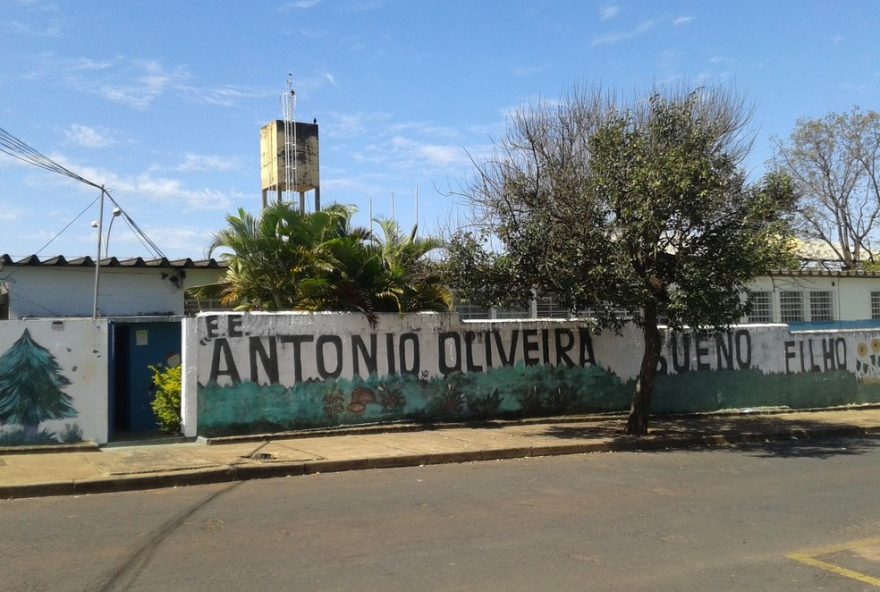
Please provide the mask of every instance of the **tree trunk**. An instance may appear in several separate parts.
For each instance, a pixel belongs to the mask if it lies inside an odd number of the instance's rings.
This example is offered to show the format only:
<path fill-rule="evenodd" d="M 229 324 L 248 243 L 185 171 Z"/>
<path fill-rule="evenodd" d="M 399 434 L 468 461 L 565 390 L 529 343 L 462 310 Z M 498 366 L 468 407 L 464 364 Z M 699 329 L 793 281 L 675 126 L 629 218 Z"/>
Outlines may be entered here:
<path fill-rule="evenodd" d="M 624 432 L 629 435 L 646 435 L 648 430 L 648 415 L 662 346 L 658 323 L 656 306 L 653 302 L 645 307 L 643 329 L 644 353 L 632 401 L 630 413 Z"/>

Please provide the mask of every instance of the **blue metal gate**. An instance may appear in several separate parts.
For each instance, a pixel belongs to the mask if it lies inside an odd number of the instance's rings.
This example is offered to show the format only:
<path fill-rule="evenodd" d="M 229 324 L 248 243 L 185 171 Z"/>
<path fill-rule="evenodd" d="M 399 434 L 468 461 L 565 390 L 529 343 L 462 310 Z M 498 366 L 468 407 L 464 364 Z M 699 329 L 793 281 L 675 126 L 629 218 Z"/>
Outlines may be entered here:
<path fill-rule="evenodd" d="M 180 320 L 159 322 L 111 321 L 111 357 L 110 438 L 114 439 L 134 434 L 143 434 L 159 431 L 150 404 L 153 397 L 152 374 L 149 366 L 172 366 L 180 363 L 182 329 Z"/>

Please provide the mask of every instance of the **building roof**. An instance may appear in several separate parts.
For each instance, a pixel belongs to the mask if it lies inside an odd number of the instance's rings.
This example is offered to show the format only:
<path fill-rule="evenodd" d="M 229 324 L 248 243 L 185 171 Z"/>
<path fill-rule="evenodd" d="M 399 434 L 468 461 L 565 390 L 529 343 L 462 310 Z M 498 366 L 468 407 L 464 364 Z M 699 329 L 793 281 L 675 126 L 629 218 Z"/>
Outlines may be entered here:
<path fill-rule="evenodd" d="M 100 259 L 100 267 L 121 268 L 148 268 L 171 269 L 210 269 L 225 268 L 227 263 L 213 259 L 193 260 L 189 258 L 171 260 L 163 258 L 144 259 L 140 257 L 120 259 L 113 257 Z M 88 256 L 68 259 L 63 256 L 48 257 L 41 259 L 36 255 L 14 260 L 9 254 L 2 254 L 0 258 L 0 268 L 5 266 L 28 267 L 95 267 L 95 260 Z"/>
<path fill-rule="evenodd" d="M 834 277 L 855 278 L 876 279 L 880 278 L 880 272 L 857 270 L 838 270 L 816 269 L 803 269 L 799 270 L 780 270 L 767 274 L 771 277 Z"/>

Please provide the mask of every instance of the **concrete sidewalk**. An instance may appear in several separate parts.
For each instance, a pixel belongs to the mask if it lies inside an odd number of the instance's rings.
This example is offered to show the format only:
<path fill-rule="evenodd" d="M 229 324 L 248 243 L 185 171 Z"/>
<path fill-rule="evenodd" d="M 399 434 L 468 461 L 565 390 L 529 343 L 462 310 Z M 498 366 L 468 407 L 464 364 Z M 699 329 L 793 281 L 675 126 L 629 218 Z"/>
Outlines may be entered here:
<path fill-rule="evenodd" d="M 83 448 L 60 452 L 0 452 L 0 499 L 8 498 L 99 493 L 329 472 L 594 452 L 713 446 L 839 436 L 880 435 L 880 407 L 857 408 L 769 414 L 719 414 L 652 419 L 649 436 L 638 438 L 621 435 L 624 417 L 586 417 L 533 421 L 494 421 L 476 425 L 447 427 L 388 426 L 377 429 L 323 434 L 289 434 L 282 438 L 261 441 L 234 439 L 191 443 Z"/>

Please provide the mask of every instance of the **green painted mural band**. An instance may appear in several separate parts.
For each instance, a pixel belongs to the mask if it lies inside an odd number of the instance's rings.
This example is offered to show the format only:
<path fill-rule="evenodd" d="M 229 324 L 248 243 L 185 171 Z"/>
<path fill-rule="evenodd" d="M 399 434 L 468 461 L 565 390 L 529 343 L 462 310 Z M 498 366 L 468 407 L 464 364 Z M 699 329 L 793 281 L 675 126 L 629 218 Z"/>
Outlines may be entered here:
<path fill-rule="evenodd" d="M 263 386 L 246 382 L 233 387 L 210 385 L 199 389 L 200 434 L 211 437 L 247 433 L 265 433 L 307 428 L 401 420 L 426 421 L 489 419 L 622 411 L 627 410 L 634 384 L 622 382 L 604 368 L 564 368 L 515 366 L 476 374 L 456 374 L 432 380 L 419 380 L 411 376 L 375 377 L 363 381 L 339 380 L 307 383 L 288 388 L 278 385 Z M 703 412 L 759 407 L 813 408 L 880 401 L 880 384 L 858 384 L 853 374 L 844 372 L 789 374 L 763 374 L 758 370 L 697 372 L 658 377 L 652 411 L 659 413 Z"/>
<path fill-rule="evenodd" d="M 461 324 L 443 316 L 407 318 L 392 316 L 384 320 L 385 332 L 374 332 L 358 316 L 330 315 L 231 315 L 227 317 L 211 315 L 200 325 L 200 382 L 197 389 L 198 433 L 207 437 L 404 420 L 418 422 L 477 420 L 620 411 L 629 409 L 641 345 L 635 332 L 628 336 L 606 335 L 598 342 L 585 326 L 572 323 Z M 714 335 L 667 332 L 651 407 L 653 413 L 681 413 L 769 407 L 798 409 L 880 402 L 880 339 L 873 333 L 845 334 L 792 334 L 782 327 L 740 327 Z"/>

